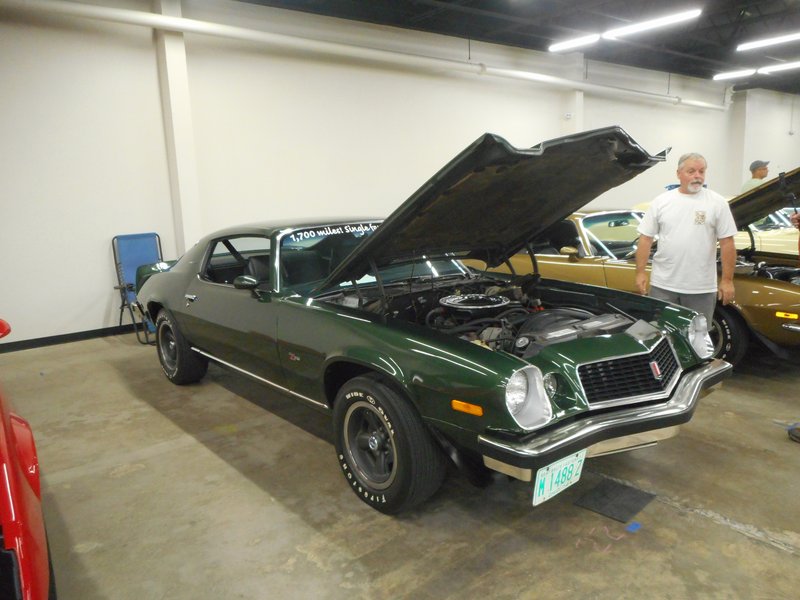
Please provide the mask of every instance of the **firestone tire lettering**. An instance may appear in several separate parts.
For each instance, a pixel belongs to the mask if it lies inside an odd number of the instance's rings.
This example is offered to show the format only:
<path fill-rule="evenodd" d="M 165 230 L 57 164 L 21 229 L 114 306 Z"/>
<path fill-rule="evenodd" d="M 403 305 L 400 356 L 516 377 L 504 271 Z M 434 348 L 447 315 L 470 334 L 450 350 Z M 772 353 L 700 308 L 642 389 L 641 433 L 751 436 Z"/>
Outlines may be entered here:
<path fill-rule="evenodd" d="M 377 376 L 360 376 L 346 383 L 338 393 L 334 406 L 334 437 L 340 466 L 354 493 L 363 501 L 381 512 L 392 514 L 413 508 L 427 499 L 441 486 L 446 470 L 446 458 L 430 434 L 410 401 Z"/>

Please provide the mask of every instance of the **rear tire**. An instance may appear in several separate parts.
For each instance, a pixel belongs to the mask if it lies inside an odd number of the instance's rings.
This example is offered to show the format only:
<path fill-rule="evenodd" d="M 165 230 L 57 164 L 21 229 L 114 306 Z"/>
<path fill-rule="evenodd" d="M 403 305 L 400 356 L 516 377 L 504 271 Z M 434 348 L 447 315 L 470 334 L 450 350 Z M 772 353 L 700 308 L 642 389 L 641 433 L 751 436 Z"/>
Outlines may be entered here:
<path fill-rule="evenodd" d="M 425 501 L 440 488 L 446 472 L 446 457 L 427 430 L 416 410 L 409 400 L 377 377 L 361 376 L 348 381 L 338 392 L 334 407 L 334 439 L 340 466 L 352 490 L 362 501 L 381 512 L 392 515 L 410 509 Z"/>
<path fill-rule="evenodd" d="M 713 342 L 715 351 L 714 356 L 723 359 L 735 366 L 742 360 L 749 346 L 749 332 L 738 316 L 729 309 L 718 307 L 715 310 L 711 329 L 709 333 Z"/>
<path fill-rule="evenodd" d="M 163 308 L 158 314 L 156 321 L 156 345 L 160 363 L 165 374 L 170 381 L 178 385 L 183 385 L 197 382 L 205 375 L 208 365 L 208 360 L 203 356 L 191 350 L 186 340 L 179 330 L 170 313 Z"/>

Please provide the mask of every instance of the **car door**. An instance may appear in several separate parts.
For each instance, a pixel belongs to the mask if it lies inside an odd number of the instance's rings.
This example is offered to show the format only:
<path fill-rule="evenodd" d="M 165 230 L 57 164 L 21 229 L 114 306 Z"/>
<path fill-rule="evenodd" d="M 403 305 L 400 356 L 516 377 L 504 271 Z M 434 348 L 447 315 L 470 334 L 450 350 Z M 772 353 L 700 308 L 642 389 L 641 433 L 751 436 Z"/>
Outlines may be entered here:
<path fill-rule="evenodd" d="M 260 236 L 249 235 L 223 238 L 212 241 L 198 276 L 187 286 L 183 314 L 187 338 L 205 353 L 236 368 L 281 385 L 284 380 L 277 349 L 277 314 L 275 293 L 273 289 L 274 274 L 261 270 L 257 272 L 253 265 L 270 263 L 270 239 Z M 261 281 L 256 289 L 238 289 L 233 285 L 236 277 L 247 274 Z"/>
<path fill-rule="evenodd" d="M 594 255 L 601 258 L 604 272 L 605 285 L 610 288 L 637 293 L 635 278 L 635 254 L 639 235 L 637 230 L 641 219 L 636 211 L 610 211 L 585 216 L 580 221 L 581 230 L 591 248 Z"/>

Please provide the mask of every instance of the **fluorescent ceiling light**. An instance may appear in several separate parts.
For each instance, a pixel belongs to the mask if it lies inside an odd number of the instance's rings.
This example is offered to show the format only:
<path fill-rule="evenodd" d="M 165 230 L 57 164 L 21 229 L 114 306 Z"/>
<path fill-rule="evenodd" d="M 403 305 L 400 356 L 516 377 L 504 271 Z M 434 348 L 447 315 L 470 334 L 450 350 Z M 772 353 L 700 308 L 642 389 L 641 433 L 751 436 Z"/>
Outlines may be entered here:
<path fill-rule="evenodd" d="M 756 73 L 756 69 L 744 69 L 746 70 L 741 70 L 718 74 L 713 77 L 713 80 L 724 80 L 737 78 L 750 76 Z"/>
<path fill-rule="evenodd" d="M 702 12 L 701 8 L 646 21 L 636 24 L 610 30 L 602 34 L 603 39 L 614 39 L 624 36 L 688 20 L 698 17 Z"/>
<path fill-rule="evenodd" d="M 758 69 L 758 74 L 769 74 L 775 72 L 787 70 L 800 68 L 800 61 L 796 61 L 798 62 L 784 63 L 782 64 L 764 67 Z"/>
<path fill-rule="evenodd" d="M 597 42 L 600 38 L 600 34 L 592 34 L 553 44 L 547 49 L 551 52 L 556 52 L 592 44 Z"/>
<path fill-rule="evenodd" d="M 778 44 L 796 41 L 800 41 L 800 32 L 790 34 L 741 44 L 737 47 L 737 51 L 744 51 Z"/>

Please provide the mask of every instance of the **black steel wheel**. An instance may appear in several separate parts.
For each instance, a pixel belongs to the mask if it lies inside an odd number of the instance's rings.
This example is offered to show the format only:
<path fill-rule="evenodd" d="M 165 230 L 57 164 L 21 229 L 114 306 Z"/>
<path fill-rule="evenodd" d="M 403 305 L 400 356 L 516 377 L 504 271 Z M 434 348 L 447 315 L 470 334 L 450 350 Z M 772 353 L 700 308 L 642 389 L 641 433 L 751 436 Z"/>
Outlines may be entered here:
<path fill-rule="evenodd" d="M 334 437 L 339 463 L 352 490 L 363 501 L 381 512 L 392 514 L 413 508 L 428 499 L 441 486 L 446 470 L 446 457 L 426 428 L 415 408 L 408 399 L 377 377 L 363 376 L 352 379 L 343 386 L 337 395 L 334 407 Z"/>
<path fill-rule="evenodd" d="M 178 385 L 182 385 L 197 382 L 204 376 L 207 370 L 208 362 L 204 356 L 192 351 L 185 339 L 178 328 L 169 312 L 163 309 L 158 314 L 156 321 L 156 344 L 159 360 L 163 370 L 168 379 Z"/>
<path fill-rule="evenodd" d="M 718 306 L 715 310 L 712 324 L 709 334 L 714 345 L 714 357 L 725 360 L 735 366 L 742 360 L 749 346 L 749 332 L 739 316 L 733 310 Z"/>

